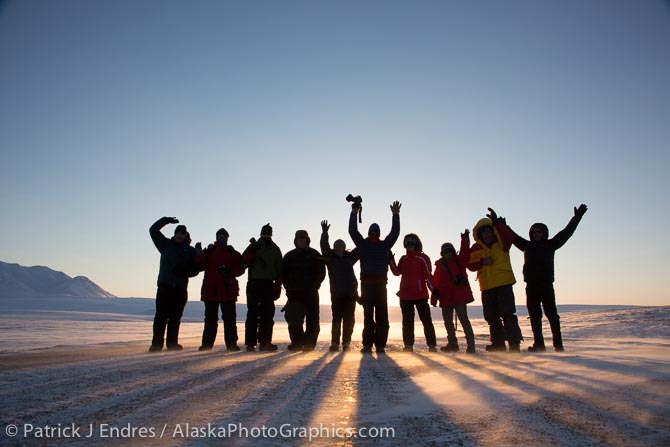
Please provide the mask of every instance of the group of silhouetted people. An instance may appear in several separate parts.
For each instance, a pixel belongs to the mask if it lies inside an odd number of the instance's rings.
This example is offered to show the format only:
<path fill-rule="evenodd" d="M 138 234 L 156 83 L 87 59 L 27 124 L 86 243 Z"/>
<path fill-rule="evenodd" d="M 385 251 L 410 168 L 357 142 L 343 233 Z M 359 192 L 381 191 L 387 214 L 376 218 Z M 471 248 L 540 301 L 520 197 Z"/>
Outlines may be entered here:
<path fill-rule="evenodd" d="M 151 352 L 183 349 L 178 340 L 180 323 L 186 303 L 188 279 L 204 271 L 201 295 L 206 310 L 200 351 L 211 350 L 215 343 L 220 313 L 224 328 L 224 341 L 228 351 L 240 351 L 238 344 L 236 304 L 239 293 L 238 277 L 247 271 L 247 309 L 244 342 L 247 351 L 275 351 L 279 348 L 272 341 L 276 301 L 285 289 L 287 301 L 283 309 L 290 339 L 288 350 L 308 352 L 315 349 L 319 333 L 319 289 L 328 271 L 331 298 L 332 324 L 330 352 L 349 351 L 355 320 L 356 303 L 362 304 L 364 314 L 361 353 L 385 353 L 389 329 L 387 286 L 389 270 L 401 278 L 399 291 L 404 351 L 413 352 L 415 311 L 419 314 L 429 352 L 437 352 L 437 340 L 429 305 L 440 306 L 447 334 L 447 344 L 439 349 L 445 352 L 459 352 L 454 313 L 460 322 L 465 335 L 467 353 L 476 353 L 475 337 L 467 312 L 467 304 L 474 301 L 467 270 L 477 272 L 484 316 L 490 330 L 490 341 L 485 350 L 519 352 L 522 336 L 517 317 L 513 285 L 515 281 L 509 254 L 512 244 L 524 252 L 524 274 L 528 310 L 535 342 L 527 349 L 533 353 L 546 351 L 542 330 L 543 310 L 549 320 L 555 352 L 564 350 L 554 290 L 554 252 L 570 238 L 587 209 L 584 204 L 574 208 L 574 215 L 566 227 L 551 239 L 546 224 L 536 223 L 530 227 L 529 241 L 516 234 L 494 210 L 478 221 L 473 230 L 474 244 L 470 245 L 470 230 L 462 232 L 458 252 L 452 243 L 441 244 L 439 259 L 432 265 L 417 234 L 411 233 L 403 237 L 404 253 L 397 262 L 391 250 L 400 235 L 400 202 L 391 204 L 392 220 L 390 233 L 382 239 L 379 224 L 370 224 L 366 238 L 357 229 L 362 207 L 360 197 L 352 205 L 348 229 L 355 247 L 349 251 L 341 238 L 330 245 L 328 220 L 321 221 L 320 252 L 310 246 L 311 241 L 307 230 L 296 230 L 293 249 L 284 255 L 272 239 L 273 230 L 269 223 L 261 228 L 259 240 L 253 238 L 242 254 L 228 244 L 229 234 L 223 227 L 216 232 L 216 240 L 203 249 L 200 242 L 193 246 L 185 225 L 176 225 L 172 239 L 163 235 L 161 229 L 166 225 L 180 223 L 175 217 L 162 217 L 150 227 L 151 238 L 161 254 Z M 354 268 L 355 262 L 360 262 L 360 291 Z"/>

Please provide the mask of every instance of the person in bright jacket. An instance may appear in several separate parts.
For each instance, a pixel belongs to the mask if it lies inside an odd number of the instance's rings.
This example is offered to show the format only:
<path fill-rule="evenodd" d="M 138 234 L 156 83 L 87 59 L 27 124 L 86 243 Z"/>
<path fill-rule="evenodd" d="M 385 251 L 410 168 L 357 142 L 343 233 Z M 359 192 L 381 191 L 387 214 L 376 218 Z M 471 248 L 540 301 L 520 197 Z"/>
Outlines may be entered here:
<path fill-rule="evenodd" d="M 184 349 L 178 342 L 180 324 L 184 309 L 188 299 L 187 287 L 190 277 L 197 275 L 198 269 L 194 262 L 195 250 L 191 245 L 186 226 L 180 224 L 175 228 L 173 237 L 169 239 L 161 233 L 161 229 L 168 224 L 176 224 L 180 221 L 174 217 L 161 217 L 150 227 L 149 232 L 155 246 L 160 253 L 160 265 L 157 283 L 156 304 L 156 309 L 153 327 L 153 337 L 149 352 L 160 352 L 165 342 L 168 350 L 179 351 Z M 167 326 L 167 336 L 165 336 Z"/>
<path fill-rule="evenodd" d="M 204 271 L 204 277 L 201 289 L 201 299 L 205 305 L 205 311 L 204 326 L 200 351 L 212 350 L 216 337 L 218 328 L 219 307 L 224 326 L 224 341 L 228 351 L 239 351 L 240 349 L 237 344 L 238 337 L 236 323 L 236 303 L 239 292 L 239 287 L 237 277 L 244 273 L 244 269 L 241 264 L 242 260 L 241 254 L 228 244 L 229 233 L 222 227 L 216 233 L 216 241 L 203 250 L 200 243 L 197 243 L 195 248 L 197 253 L 195 259 Z"/>
<path fill-rule="evenodd" d="M 441 259 L 435 262 L 435 270 L 433 276 L 433 286 L 440 292 L 431 296 L 431 304 L 435 306 L 439 304 L 441 308 L 448 339 L 448 344 L 440 348 L 443 352 L 454 352 L 459 351 L 454 322 L 454 310 L 461 323 L 466 338 L 467 348 L 466 353 L 475 353 L 475 344 L 474 333 L 468 317 L 466 305 L 474 301 L 473 294 L 469 282 L 466 269 L 470 258 L 470 244 L 469 231 L 467 228 L 461 235 L 460 251 L 457 253 L 452 243 L 444 243 L 441 247 Z"/>
<path fill-rule="evenodd" d="M 315 349 L 319 332 L 319 299 L 318 290 L 325 277 L 326 272 L 323 258 L 319 252 L 309 246 L 310 239 L 306 230 L 298 230 L 295 235 L 294 244 L 296 248 L 285 254 L 282 263 L 282 278 L 287 297 L 287 303 L 284 309 L 291 343 L 287 350 L 308 352 Z"/>
<path fill-rule="evenodd" d="M 509 252 L 515 237 L 506 226 L 504 219 L 498 217 L 494 210 L 488 208 L 490 214 L 478 221 L 473 231 L 475 242 L 471 248 L 470 260 L 468 266 L 471 271 L 477 271 L 477 279 L 480 286 L 484 317 L 489 326 L 491 344 L 486 346 L 486 351 L 506 351 L 505 341 L 507 340 L 510 352 L 519 352 L 522 337 L 517 318 L 513 285 L 516 281 L 512 270 Z"/>
<path fill-rule="evenodd" d="M 330 285 L 332 321 L 330 352 L 338 352 L 340 345 L 340 335 L 342 342 L 342 351 L 349 351 L 351 339 L 355 322 L 355 310 L 358 299 L 358 283 L 354 270 L 354 265 L 358 260 L 358 250 L 346 251 L 346 243 L 340 239 L 335 241 L 331 250 L 328 232 L 330 226 L 325 219 L 321 223 L 322 231 L 320 243 L 321 252 L 327 267 Z"/>
<path fill-rule="evenodd" d="M 558 352 L 564 352 L 563 342 L 560 325 L 560 319 L 556 305 L 555 292 L 553 287 L 554 277 L 554 257 L 555 251 L 562 247 L 573 234 L 587 209 L 586 204 L 581 204 L 578 208 L 574 206 L 574 215 L 565 228 L 550 239 L 548 228 L 544 223 L 535 223 L 529 228 L 529 241 L 518 235 L 510 228 L 510 230 L 514 236 L 514 245 L 520 250 L 524 252 L 524 261 L 523 272 L 526 288 L 527 306 L 534 338 L 534 344 L 527 349 L 532 352 L 545 352 L 546 349 L 542 332 L 542 307 L 549 321 L 552 334 L 554 350 Z"/>
<path fill-rule="evenodd" d="M 415 306 L 423 327 L 427 345 L 430 352 L 436 352 L 436 335 L 428 302 L 429 290 L 435 292 L 432 283 L 432 266 L 430 258 L 423 251 L 421 241 L 416 234 L 411 233 L 404 236 L 403 243 L 407 253 L 402 256 L 396 265 L 395 259 L 391 253 L 389 263 L 392 273 L 397 276 L 401 276 L 400 289 L 397 294 L 400 299 L 400 305 L 402 316 L 402 327 L 404 347 L 403 351 L 412 352 L 415 339 L 414 330 Z"/>
<path fill-rule="evenodd" d="M 277 351 L 277 346 L 272 343 L 275 308 L 274 302 L 281 296 L 281 274 L 282 252 L 272 239 L 273 229 L 269 223 L 261 227 L 260 239 L 251 238 L 250 243 L 243 253 L 243 267 L 248 267 L 248 280 L 246 289 L 247 301 L 247 315 L 245 325 L 245 343 L 247 352 L 255 351 L 257 343 L 260 351 Z"/>
<path fill-rule="evenodd" d="M 357 248 L 360 262 L 361 297 L 363 301 L 364 314 L 363 343 L 362 353 L 370 353 L 374 343 L 378 354 L 384 354 L 388 337 L 389 327 L 387 292 L 387 280 L 389 256 L 389 252 L 399 236 L 400 228 L 400 220 L 399 215 L 401 204 L 396 200 L 391 206 L 392 216 L 392 225 L 391 230 L 384 240 L 380 239 L 380 228 L 378 224 L 374 223 L 370 225 L 367 238 L 363 238 L 358 229 L 357 218 L 361 209 L 361 203 L 353 203 L 349 221 L 349 234 Z"/>

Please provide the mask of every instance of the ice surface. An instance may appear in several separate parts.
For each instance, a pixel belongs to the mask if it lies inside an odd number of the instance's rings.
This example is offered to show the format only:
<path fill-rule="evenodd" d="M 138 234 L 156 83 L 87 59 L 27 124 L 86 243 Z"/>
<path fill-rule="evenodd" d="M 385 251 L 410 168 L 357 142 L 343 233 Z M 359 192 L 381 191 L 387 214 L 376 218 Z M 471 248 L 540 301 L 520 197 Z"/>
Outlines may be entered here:
<path fill-rule="evenodd" d="M 393 322 L 387 355 L 327 352 L 331 326 L 322 323 L 318 349 L 311 353 L 288 353 L 286 327 L 277 311 L 274 340 L 281 346 L 277 353 L 226 353 L 221 329 L 213 351 L 198 352 L 202 323 L 184 322 L 180 337 L 185 351 L 148 354 L 152 315 L 138 312 L 138 302 L 128 301 L 125 311 L 117 304 L 113 312 L 87 312 L 68 310 L 9 309 L 0 316 L 0 445 L 254 445 L 364 445 L 413 446 L 564 445 L 665 446 L 670 444 L 670 307 L 593 308 L 562 313 L 566 353 L 508 354 L 483 352 L 488 330 L 482 318 L 473 318 L 478 355 L 428 353 L 420 324 L 416 325 L 416 353 L 402 353 L 400 324 Z M 80 427 L 80 436 L 36 437 L 35 427 Z M 394 437 L 363 438 L 367 431 L 385 428 L 394 430 Z M 354 347 L 360 348 L 361 321 L 359 317 L 354 334 Z M 436 320 L 439 342 L 446 343 L 445 327 Z M 527 319 L 521 318 L 522 331 L 528 340 L 531 334 Z M 6 429 L 14 423 L 21 433 L 8 438 Z M 142 437 L 139 430 L 153 431 L 153 438 Z M 229 430 L 247 429 L 246 437 Z M 356 435 L 348 438 L 334 437 L 337 433 Z M 238 322 L 238 333 L 243 337 L 243 322 Z M 93 437 L 85 438 L 92 426 Z M 308 433 L 316 435 L 309 444 Z M 548 326 L 545 332 L 550 347 Z"/>

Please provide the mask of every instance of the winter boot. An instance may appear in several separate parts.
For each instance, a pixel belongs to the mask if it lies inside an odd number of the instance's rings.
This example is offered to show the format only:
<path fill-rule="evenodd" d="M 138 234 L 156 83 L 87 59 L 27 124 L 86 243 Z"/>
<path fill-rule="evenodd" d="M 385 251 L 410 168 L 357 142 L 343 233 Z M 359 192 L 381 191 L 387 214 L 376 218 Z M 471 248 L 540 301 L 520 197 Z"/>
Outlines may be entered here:
<path fill-rule="evenodd" d="M 413 348 L 412 346 L 406 345 L 405 347 L 404 345 L 403 352 L 413 352 Z"/>
<path fill-rule="evenodd" d="M 199 347 L 198 350 L 202 352 L 203 351 L 210 351 L 212 350 L 212 346 L 207 345 L 203 345 Z"/>
<path fill-rule="evenodd" d="M 470 354 L 474 354 L 476 353 L 475 346 L 473 345 L 468 345 L 466 349 L 466 353 Z"/>
<path fill-rule="evenodd" d="M 344 343 L 342 346 L 342 351 L 345 352 L 349 352 L 351 349 L 349 343 Z"/>
<path fill-rule="evenodd" d="M 429 352 L 437 352 L 437 350 L 436 346 L 429 346 L 428 349 Z"/>
<path fill-rule="evenodd" d="M 339 345 L 337 344 L 331 344 L 329 348 L 329 352 L 339 352 Z"/>
<path fill-rule="evenodd" d="M 448 342 L 447 345 L 440 348 L 442 352 L 457 352 L 459 351 L 459 347 L 457 342 Z"/>
<path fill-rule="evenodd" d="M 248 352 L 252 352 L 256 351 L 256 349 L 255 345 L 247 345 L 246 347 L 246 351 Z"/>
<path fill-rule="evenodd" d="M 538 345 L 537 343 L 533 345 L 528 347 L 528 351 L 531 352 L 539 353 L 540 352 L 546 352 L 546 347 L 543 345 Z"/>
<path fill-rule="evenodd" d="M 227 351 L 234 352 L 239 352 L 241 350 L 239 346 L 235 345 L 230 345 L 232 346 L 227 346 Z"/>
<path fill-rule="evenodd" d="M 288 345 L 287 350 L 294 352 L 302 351 L 304 346 L 300 345 L 290 344 L 292 345 Z"/>
<path fill-rule="evenodd" d="M 520 344 L 518 343 L 510 343 L 508 352 L 513 353 L 520 353 Z"/>
<path fill-rule="evenodd" d="M 159 352 L 162 351 L 163 347 L 160 345 L 151 345 L 148 351 L 148 352 L 153 353 Z"/>
<path fill-rule="evenodd" d="M 502 344 L 492 343 L 494 344 L 486 345 L 484 349 L 488 352 L 506 352 L 506 347 L 504 343 Z"/>
<path fill-rule="evenodd" d="M 277 345 L 270 343 L 261 343 L 259 346 L 259 351 L 272 352 L 277 351 L 278 347 Z"/>
<path fill-rule="evenodd" d="M 560 318 L 550 319 L 550 325 L 552 333 L 553 343 L 556 352 L 564 352 L 563 345 L 561 329 L 560 324 Z"/>
<path fill-rule="evenodd" d="M 167 350 L 170 351 L 183 351 L 183 346 L 179 344 L 175 344 L 167 346 Z"/>

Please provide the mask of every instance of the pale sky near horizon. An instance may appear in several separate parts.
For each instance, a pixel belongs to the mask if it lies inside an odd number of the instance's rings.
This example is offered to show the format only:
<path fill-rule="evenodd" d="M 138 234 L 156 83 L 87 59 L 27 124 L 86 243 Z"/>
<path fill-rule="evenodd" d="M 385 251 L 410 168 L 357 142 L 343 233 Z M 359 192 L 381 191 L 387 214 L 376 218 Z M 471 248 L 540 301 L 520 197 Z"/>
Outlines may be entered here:
<path fill-rule="evenodd" d="M 0 1 L 0 196 L 2 200 L 1 261 L 48 266 L 71 275 L 85 275 L 116 296 L 154 297 L 159 257 L 148 235 L 148 227 L 161 216 L 175 216 L 188 226 L 194 241 L 212 242 L 217 228 L 225 227 L 238 251 L 269 221 L 282 252 L 290 251 L 295 230 L 307 229 L 317 249 L 322 218 L 331 221 L 331 241 L 340 237 L 347 242 L 348 192 L 364 197 L 362 234 L 373 221 L 389 232 L 392 200 L 402 201 L 401 234 L 418 233 L 433 262 L 443 241 L 455 241 L 493 206 L 523 236 L 534 221 L 546 222 L 552 236 L 567 224 L 575 206 L 585 202 L 590 208 L 572 239 L 556 255 L 556 287 L 558 303 L 670 305 L 670 244 L 661 229 L 670 219 L 670 50 L 670 7 L 667 1 L 380 1 L 126 1 L 76 0 L 54 2 Z M 525 305 L 521 252 L 512 249 L 517 305 Z M 200 277 L 189 287 L 190 300 L 199 300 Z M 389 284 L 389 304 L 396 304 L 397 279 Z M 329 302 L 327 280 L 322 287 L 322 303 Z M 245 302 L 243 276 L 240 301 Z M 400 241 L 393 252 L 403 254 Z"/>

